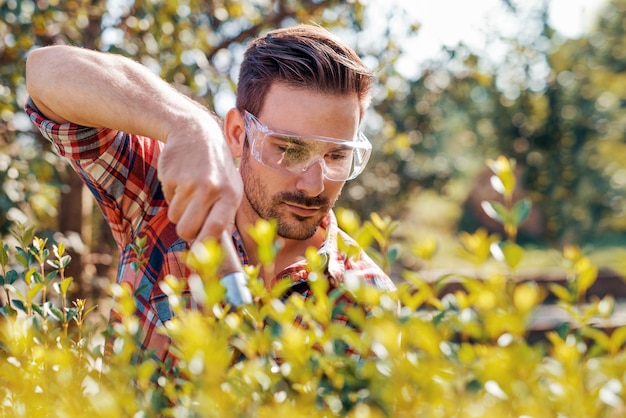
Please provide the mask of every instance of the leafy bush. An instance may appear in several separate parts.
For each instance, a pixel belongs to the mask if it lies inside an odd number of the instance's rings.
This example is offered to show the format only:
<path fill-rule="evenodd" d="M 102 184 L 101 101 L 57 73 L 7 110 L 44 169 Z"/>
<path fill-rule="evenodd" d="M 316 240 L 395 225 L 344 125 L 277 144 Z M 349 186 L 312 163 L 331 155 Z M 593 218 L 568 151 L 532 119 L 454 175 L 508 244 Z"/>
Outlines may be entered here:
<path fill-rule="evenodd" d="M 486 210 L 506 225 L 506 240 L 480 231 L 459 237 L 464 254 L 479 266 L 495 256 L 504 268 L 483 278 L 453 273 L 428 281 L 415 271 L 405 271 L 397 292 L 384 293 L 361 285 L 359 279 L 348 273 L 342 288 L 330 292 L 322 273 L 324 263 L 313 250 L 305 254 L 312 272 L 310 285 L 315 297 L 305 300 L 296 293 L 284 298 L 289 283 L 281 282 L 268 291 L 257 276 L 259 268 L 247 268 L 254 303 L 235 308 L 224 303 L 224 290 L 215 276 L 222 254 L 215 241 L 193 247 L 187 260 L 197 273 L 187 278 L 168 277 L 163 285 L 176 316 L 163 331 L 171 337 L 178 363 L 160 365 L 139 349 L 133 295 L 127 287 L 112 284 L 110 292 L 121 321 L 111 326 L 81 300 L 67 304 L 67 291 L 73 279 L 63 274 L 70 261 L 62 245 L 51 245 L 23 227 L 13 230 L 15 246 L 0 241 L 0 277 L 6 297 L 0 329 L 0 415 L 5 416 L 75 416 L 272 417 L 281 416 L 418 417 L 557 417 L 623 417 L 626 370 L 626 326 L 610 331 L 593 326 L 594 317 L 609 318 L 615 306 L 611 297 L 586 302 L 585 293 L 597 276 L 597 270 L 577 247 L 566 247 L 561 255 L 569 277 L 566 286 L 543 287 L 534 282 L 516 280 L 515 271 L 525 251 L 514 242 L 516 227 L 522 222 L 527 204 L 509 200 L 511 161 L 502 158 L 492 162 L 495 186 L 505 195 L 504 204 L 485 203 Z M 362 223 L 347 211 L 338 213 L 343 225 L 389 269 L 399 254 L 389 241 L 396 223 L 376 215 Z M 546 338 L 534 343 L 528 339 L 534 315 L 549 291 L 571 315 L 571 323 L 546 334 Z M 261 250 L 272 255 L 273 225 L 262 221 L 253 233 L 266 244 Z M 182 291 L 186 282 L 203 309 L 192 311 L 183 308 Z M 434 255 L 437 246 L 431 242 L 414 250 L 426 260 Z M 459 286 L 454 292 L 442 292 L 452 281 Z"/>

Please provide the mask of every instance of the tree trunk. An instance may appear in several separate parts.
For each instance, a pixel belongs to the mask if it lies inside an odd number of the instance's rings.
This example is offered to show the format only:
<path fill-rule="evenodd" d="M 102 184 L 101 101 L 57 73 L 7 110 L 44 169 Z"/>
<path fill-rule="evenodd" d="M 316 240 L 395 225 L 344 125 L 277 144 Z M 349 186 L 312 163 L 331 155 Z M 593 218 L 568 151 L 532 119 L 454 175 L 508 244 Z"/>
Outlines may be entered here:
<path fill-rule="evenodd" d="M 83 275 L 83 251 L 82 244 L 89 245 L 84 236 L 84 226 L 89 224 L 89 220 L 84 219 L 83 203 L 84 185 L 78 175 L 68 167 L 64 180 L 68 189 L 61 194 L 59 209 L 59 231 L 63 233 L 70 241 L 70 245 L 67 245 L 67 254 L 71 256 L 72 260 L 65 272 L 66 276 L 72 276 L 74 280 L 72 288 L 70 292 L 70 301 L 79 297 L 84 298 L 88 296 L 84 294 Z"/>

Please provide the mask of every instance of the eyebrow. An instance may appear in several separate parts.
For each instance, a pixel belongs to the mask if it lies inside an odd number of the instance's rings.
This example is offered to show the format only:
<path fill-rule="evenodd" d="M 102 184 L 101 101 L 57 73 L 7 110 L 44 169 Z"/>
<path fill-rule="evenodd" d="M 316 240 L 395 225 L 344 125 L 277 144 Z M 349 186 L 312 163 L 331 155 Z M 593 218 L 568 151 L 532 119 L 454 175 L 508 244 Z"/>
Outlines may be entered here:
<path fill-rule="evenodd" d="M 286 142 L 292 143 L 298 145 L 305 145 L 305 142 L 306 138 L 304 137 L 301 138 L 296 136 L 287 134 L 283 134 L 276 132 L 272 132 L 272 136 L 283 140 Z"/>
<path fill-rule="evenodd" d="M 305 145 L 304 141 L 317 141 L 335 144 L 340 148 L 335 148 L 335 150 L 341 150 L 356 149 L 355 145 L 360 141 L 353 139 L 352 140 L 328 137 L 311 135 L 300 135 L 295 133 L 276 131 L 261 122 L 255 118 L 255 121 L 260 130 L 267 135 L 277 138 L 281 138 L 291 143 L 298 145 Z M 349 143 L 351 147 L 339 144 L 343 142 Z"/>
<path fill-rule="evenodd" d="M 314 140 L 331 143 L 336 143 L 335 141 L 351 143 L 353 145 L 359 143 L 359 133 L 352 139 L 345 139 L 321 136 L 317 138 L 315 135 L 309 136 L 286 132 L 277 131 L 264 124 L 254 115 L 246 111 L 247 115 L 251 118 L 256 126 L 267 135 L 283 138 L 295 144 L 303 145 L 303 142 L 299 138 Z M 340 146 L 339 150 L 345 150 L 350 148 L 345 146 Z M 352 149 L 361 148 L 359 147 L 355 147 Z"/>
<path fill-rule="evenodd" d="M 331 151 L 348 151 L 353 150 L 354 152 L 354 148 L 353 147 L 349 147 L 344 145 L 337 144 L 335 145 L 339 145 Z"/>
<path fill-rule="evenodd" d="M 305 136 L 299 136 L 279 133 L 269 130 L 275 138 L 279 138 L 285 141 L 296 145 L 303 146 L 309 145 L 305 142 L 308 140 L 313 141 L 319 140 L 314 138 L 309 138 Z M 356 149 L 352 145 L 348 146 L 343 144 L 333 142 L 329 142 L 321 140 L 321 142 L 336 145 L 332 148 L 327 151 L 328 152 L 353 151 Z"/>

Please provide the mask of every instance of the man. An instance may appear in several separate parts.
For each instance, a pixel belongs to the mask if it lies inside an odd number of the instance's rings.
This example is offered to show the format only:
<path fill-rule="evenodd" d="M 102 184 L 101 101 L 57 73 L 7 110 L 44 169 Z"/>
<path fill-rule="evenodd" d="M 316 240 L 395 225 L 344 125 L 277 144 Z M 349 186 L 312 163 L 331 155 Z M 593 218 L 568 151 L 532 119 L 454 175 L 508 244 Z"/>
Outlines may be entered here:
<path fill-rule="evenodd" d="M 26 108 L 33 122 L 71 164 L 93 192 L 111 227 L 120 251 L 118 282 L 128 283 L 135 291 L 143 344 L 160 360 L 168 357 L 169 340 L 155 330 L 172 317 L 168 302 L 157 283 L 169 274 L 184 278 L 189 274 L 181 259 L 190 242 L 219 237 L 226 228 L 231 235 L 243 264 L 258 264 L 255 243 L 247 231 L 259 219 L 276 219 L 281 245 L 273 267 L 265 266 L 261 275 L 269 288 L 277 279 L 291 277 L 295 290 L 308 297 L 307 272 L 303 257 L 307 248 L 313 246 L 328 257 L 327 276 L 332 286 L 339 286 L 347 269 L 357 271 L 366 282 L 381 289 L 394 289 L 393 283 L 364 253 L 350 258 L 337 249 L 337 236 L 350 240 L 337 226 L 332 209 L 346 181 L 361 173 L 369 156 L 370 144 L 358 129 L 369 100 L 373 75 L 351 49 L 323 28 L 303 25 L 274 31 L 254 41 L 245 53 L 240 72 L 236 107 L 227 113 L 222 132 L 210 112 L 176 91 L 145 68 L 123 57 L 66 46 L 47 47 L 30 52 L 25 70 L 30 98 Z M 135 273 L 130 264 L 137 260 L 131 246 L 137 236 L 147 237 L 146 263 Z M 236 168 L 233 157 L 240 160 Z"/>

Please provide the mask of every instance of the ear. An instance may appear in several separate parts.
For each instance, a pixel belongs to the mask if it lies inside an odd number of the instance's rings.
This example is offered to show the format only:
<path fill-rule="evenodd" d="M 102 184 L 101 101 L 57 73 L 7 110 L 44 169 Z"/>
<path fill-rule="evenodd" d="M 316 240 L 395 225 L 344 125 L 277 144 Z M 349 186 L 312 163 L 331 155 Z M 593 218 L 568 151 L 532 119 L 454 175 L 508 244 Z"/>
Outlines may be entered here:
<path fill-rule="evenodd" d="M 246 136 L 243 117 L 240 111 L 236 108 L 232 108 L 227 114 L 224 121 L 224 135 L 230 149 L 232 155 L 236 158 L 241 158 L 243 151 L 243 147 Z"/>

